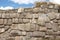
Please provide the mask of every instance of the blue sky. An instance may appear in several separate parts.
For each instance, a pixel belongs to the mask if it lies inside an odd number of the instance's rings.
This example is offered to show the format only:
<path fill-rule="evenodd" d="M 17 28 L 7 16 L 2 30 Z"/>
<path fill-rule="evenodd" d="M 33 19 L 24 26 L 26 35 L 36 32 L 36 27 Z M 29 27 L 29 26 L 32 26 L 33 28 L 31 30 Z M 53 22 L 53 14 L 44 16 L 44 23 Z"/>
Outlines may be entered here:
<path fill-rule="evenodd" d="M 58 0 L 52 0 L 54 1 L 50 0 L 0 0 L 0 9 L 12 9 L 21 7 L 25 8 L 32 7 L 34 6 L 34 2 L 39 1 L 47 1 L 54 2 L 60 4 L 60 1 Z"/>

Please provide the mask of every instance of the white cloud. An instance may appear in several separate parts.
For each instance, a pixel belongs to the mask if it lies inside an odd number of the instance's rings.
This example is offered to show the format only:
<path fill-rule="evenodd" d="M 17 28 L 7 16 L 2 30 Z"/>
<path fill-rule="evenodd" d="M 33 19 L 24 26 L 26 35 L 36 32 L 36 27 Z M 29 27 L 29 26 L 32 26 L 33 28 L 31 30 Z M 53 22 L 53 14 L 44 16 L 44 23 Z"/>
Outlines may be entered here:
<path fill-rule="evenodd" d="M 37 1 L 47 1 L 45 0 L 10 0 L 12 1 L 19 4 L 26 4 L 33 3 Z"/>
<path fill-rule="evenodd" d="M 10 0 L 12 1 L 19 4 L 25 4 L 34 3 L 36 1 L 47 1 L 45 0 Z M 60 0 L 48 0 L 51 2 L 55 3 L 60 4 Z"/>
<path fill-rule="evenodd" d="M 5 7 L 1 6 L 0 9 L 4 10 L 13 9 L 15 9 L 13 7 L 9 6 Z"/>
<path fill-rule="evenodd" d="M 57 3 L 55 4 L 60 4 L 60 0 L 50 0 L 50 2 Z"/>

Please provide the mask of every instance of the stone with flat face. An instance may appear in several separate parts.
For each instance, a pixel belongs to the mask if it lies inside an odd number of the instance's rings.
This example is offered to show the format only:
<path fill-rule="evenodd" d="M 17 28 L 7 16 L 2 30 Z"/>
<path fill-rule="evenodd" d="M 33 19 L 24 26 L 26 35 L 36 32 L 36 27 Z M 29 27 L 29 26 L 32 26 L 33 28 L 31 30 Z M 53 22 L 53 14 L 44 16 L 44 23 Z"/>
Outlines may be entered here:
<path fill-rule="evenodd" d="M 3 24 L 3 19 L 0 19 L 0 24 Z"/>
<path fill-rule="evenodd" d="M 32 36 L 37 37 L 41 37 L 45 36 L 45 32 L 34 31 L 32 35 Z"/>

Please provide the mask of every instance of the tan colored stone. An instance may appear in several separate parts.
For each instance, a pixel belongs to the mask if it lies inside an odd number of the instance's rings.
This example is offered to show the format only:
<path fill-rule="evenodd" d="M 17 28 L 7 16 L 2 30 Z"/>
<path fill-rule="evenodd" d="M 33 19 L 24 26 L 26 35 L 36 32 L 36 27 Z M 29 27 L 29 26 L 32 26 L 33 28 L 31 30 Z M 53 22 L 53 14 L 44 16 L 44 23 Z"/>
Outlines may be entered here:
<path fill-rule="evenodd" d="M 11 27 L 11 29 L 18 29 L 18 24 L 13 24 L 9 27 Z"/>
<path fill-rule="evenodd" d="M 26 36 L 26 31 L 22 31 L 22 35 L 25 36 Z"/>
<path fill-rule="evenodd" d="M 16 36 L 15 39 L 16 40 L 20 40 L 20 36 Z"/>
<path fill-rule="evenodd" d="M 48 30 L 47 29 L 46 27 L 45 27 L 40 27 L 39 30 L 43 32 Z"/>
<path fill-rule="evenodd" d="M 23 19 L 23 23 L 27 23 L 31 20 L 28 19 Z"/>
<path fill-rule="evenodd" d="M 25 25 L 26 24 L 18 24 L 18 26 L 17 26 L 19 30 L 22 30 L 23 32 Z"/>
<path fill-rule="evenodd" d="M 7 25 L 11 25 L 12 23 L 12 19 L 7 19 Z"/>
<path fill-rule="evenodd" d="M 19 7 L 18 12 L 23 12 L 24 10 L 24 8 L 20 8 Z"/>
<path fill-rule="evenodd" d="M 25 24 L 25 29 L 24 27 L 25 31 L 30 31 L 30 23 L 26 23 L 28 24 Z"/>
<path fill-rule="evenodd" d="M 4 21 L 4 25 L 7 25 L 7 21 L 8 23 L 7 19 L 3 19 Z"/>
<path fill-rule="evenodd" d="M 31 18 L 33 17 L 31 13 L 27 13 L 26 18 L 32 19 Z"/>
<path fill-rule="evenodd" d="M 12 23 L 19 23 L 18 18 L 13 18 L 12 21 Z"/>
<path fill-rule="evenodd" d="M 0 19 L 0 24 L 3 24 L 3 19 Z"/>
<path fill-rule="evenodd" d="M 34 31 L 32 35 L 32 36 L 37 37 L 41 37 L 45 36 L 45 32 Z"/>

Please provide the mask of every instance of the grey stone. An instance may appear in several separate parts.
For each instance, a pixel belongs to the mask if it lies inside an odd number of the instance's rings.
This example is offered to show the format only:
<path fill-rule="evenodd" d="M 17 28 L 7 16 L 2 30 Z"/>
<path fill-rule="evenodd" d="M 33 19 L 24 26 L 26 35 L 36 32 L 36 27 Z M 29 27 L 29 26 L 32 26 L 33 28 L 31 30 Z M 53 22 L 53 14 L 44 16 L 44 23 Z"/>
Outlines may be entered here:
<path fill-rule="evenodd" d="M 10 35 L 12 37 L 18 36 L 22 35 L 21 31 L 17 30 L 11 30 Z"/>

